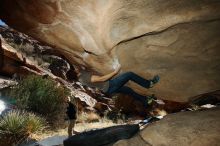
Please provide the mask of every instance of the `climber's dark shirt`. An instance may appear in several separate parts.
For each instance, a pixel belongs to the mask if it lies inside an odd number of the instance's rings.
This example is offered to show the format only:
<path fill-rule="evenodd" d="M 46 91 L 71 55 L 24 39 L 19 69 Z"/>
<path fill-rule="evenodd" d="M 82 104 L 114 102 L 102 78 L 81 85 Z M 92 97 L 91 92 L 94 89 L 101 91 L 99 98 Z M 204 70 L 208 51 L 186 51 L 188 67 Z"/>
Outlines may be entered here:
<path fill-rule="evenodd" d="M 69 119 L 72 120 L 72 119 L 76 119 L 76 110 L 74 105 L 70 102 L 68 102 L 67 112 L 66 113 Z"/>

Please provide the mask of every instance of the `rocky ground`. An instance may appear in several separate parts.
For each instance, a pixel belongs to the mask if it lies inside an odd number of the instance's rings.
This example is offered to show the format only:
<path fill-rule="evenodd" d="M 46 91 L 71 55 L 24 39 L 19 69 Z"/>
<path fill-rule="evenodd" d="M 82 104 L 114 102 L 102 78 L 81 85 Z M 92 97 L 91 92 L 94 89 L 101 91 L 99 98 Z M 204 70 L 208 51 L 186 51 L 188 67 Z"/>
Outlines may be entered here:
<path fill-rule="evenodd" d="M 159 121 L 148 126 L 144 129 L 141 132 L 131 139 L 127 140 L 123 140 L 116 143 L 115 146 L 133 146 L 137 145 L 140 146 L 144 145 L 148 146 L 153 145 L 157 146 L 161 145 L 174 146 L 178 145 L 185 146 L 191 145 L 196 146 L 202 146 L 213 145 L 217 146 L 219 141 L 219 135 L 220 127 L 219 118 L 220 107 L 211 109 L 199 111 L 190 112 L 190 111 L 186 112 L 182 112 L 174 114 L 168 115 L 163 119 Z"/>

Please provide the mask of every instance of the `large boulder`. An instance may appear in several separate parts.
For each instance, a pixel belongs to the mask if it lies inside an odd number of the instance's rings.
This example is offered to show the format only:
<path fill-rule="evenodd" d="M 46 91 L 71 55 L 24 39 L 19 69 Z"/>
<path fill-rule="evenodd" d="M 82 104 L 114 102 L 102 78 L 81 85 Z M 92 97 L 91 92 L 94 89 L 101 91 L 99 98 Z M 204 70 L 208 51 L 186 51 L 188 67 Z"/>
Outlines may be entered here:
<path fill-rule="evenodd" d="M 81 134 L 77 134 L 63 141 L 64 145 L 65 146 L 75 146 L 73 145 L 80 146 L 105 146 L 110 145 L 115 142 L 122 139 L 126 139 L 130 138 L 134 135 L 139 131 L 139 125 L 117 125 L 119 126 L 107 127 L 109 128 L 98 129 L 80 133 Z"/>
<path fill-rule="evenodd" d="M 149 125 L 138 134 L 134 137 L 128 140 L 122 140 L 113 145 L 116 146 L 171 146 L 178 146 L 176 145 L 185 146 L 218 146 L 220 142 L 219 136 L 220 134 L 220 107 L 211 109 L 199 111 L 188 112 L 184 112 L 173 114 L 168 115 L 163 119 L 157 122 L 153 123 Z"/>
<path fill-rule="evenodd" d="M 216 90 L 218 91 L 211 92 L 209 93 L 196 96 L 190 99 L 190 103 L 196 105 L 200 106 L 203 105 L 209 104 L 214 105 L 219 105 L 220 103 L 220 90 Z"/>
<path fill-rule="evenodd" d="M 0 0 L 0 18 L 4 20 L 7 24 L 40 40 L 57 47 L 57 49 L 73 63 L 79 64 L 104 74 L 113 70 L 117 64 L 122 64 L 122 72 L 131 71 L 135 72 L 146 78 L 150 78 L 155 74 L 161 75 L 161 82 L 156 87 L 146 91 L 135 85 L 131 84 L 137 90 L 145 94 L 149 94 L 153 93 L 161 98 L 178 101 L 187 101 L 190 97 L 220 89 L 220 60 L 220 53 L 219 49 L 220 45 L 220 0 L 184 0 L 180 1 L 174 0 L 112 0 L 83 0 L 79 1 L 63 0 Z"/>

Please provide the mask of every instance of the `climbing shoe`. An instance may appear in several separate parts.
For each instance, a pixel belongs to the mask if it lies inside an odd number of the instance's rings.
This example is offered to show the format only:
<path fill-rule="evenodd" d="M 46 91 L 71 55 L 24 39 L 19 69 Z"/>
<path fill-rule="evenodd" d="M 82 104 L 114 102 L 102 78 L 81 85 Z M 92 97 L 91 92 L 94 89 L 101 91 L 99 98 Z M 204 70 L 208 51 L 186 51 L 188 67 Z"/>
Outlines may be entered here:
<path fill-rule="evenodd" d="M 153 87 L 153 85 L 159 82 L 160 78 L 157 74 L 156 77 L 155 75 L 151 81 L 150 79 L 150 87 Z"/>
<path fill-rule="evenodd" d="M 147 96 L 147 102 L 149 106 L 153 101 L 157 100 L 157 99 L 153 93 L 151 96 Z"/>

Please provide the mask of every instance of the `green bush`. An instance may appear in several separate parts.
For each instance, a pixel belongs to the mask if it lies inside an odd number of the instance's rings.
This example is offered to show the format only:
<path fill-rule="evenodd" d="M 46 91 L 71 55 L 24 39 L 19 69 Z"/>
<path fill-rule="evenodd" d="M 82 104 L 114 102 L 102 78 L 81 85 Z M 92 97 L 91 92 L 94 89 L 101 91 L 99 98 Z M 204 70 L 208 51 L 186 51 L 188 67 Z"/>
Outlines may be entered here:
<path fill-rule="evenodd" d="M 32 134 L 40 132 L 45 128 L 45 120 L 42 118 L 33 114 L 34 113 L 29 113 L 22 111 L 11 111 L 8 113 L 0 118 L 0 145 L 3 146 L 8 146 L 15 145 L 21 142 L 26 139 L 26 138 Z"/>
<path fill-rule="evenodd" d="M 60 118 L 60 115 L 63 110 L 65 103 L 65 99 L 70 93 L 66 88 L 60 85 L 59 85 L 54 81 L 50 79 L 39 77 L 41 76 L 35 76 L 31 75 L 33 76 L 29 76 L 23 80 L 16 86 L 11 90 L 10 96 L 16 99 L 18 108 L 23 109 L 37 113 L 43 115 L 48 121 L 48 122 L 53 124 L 55 122 Z"/>

